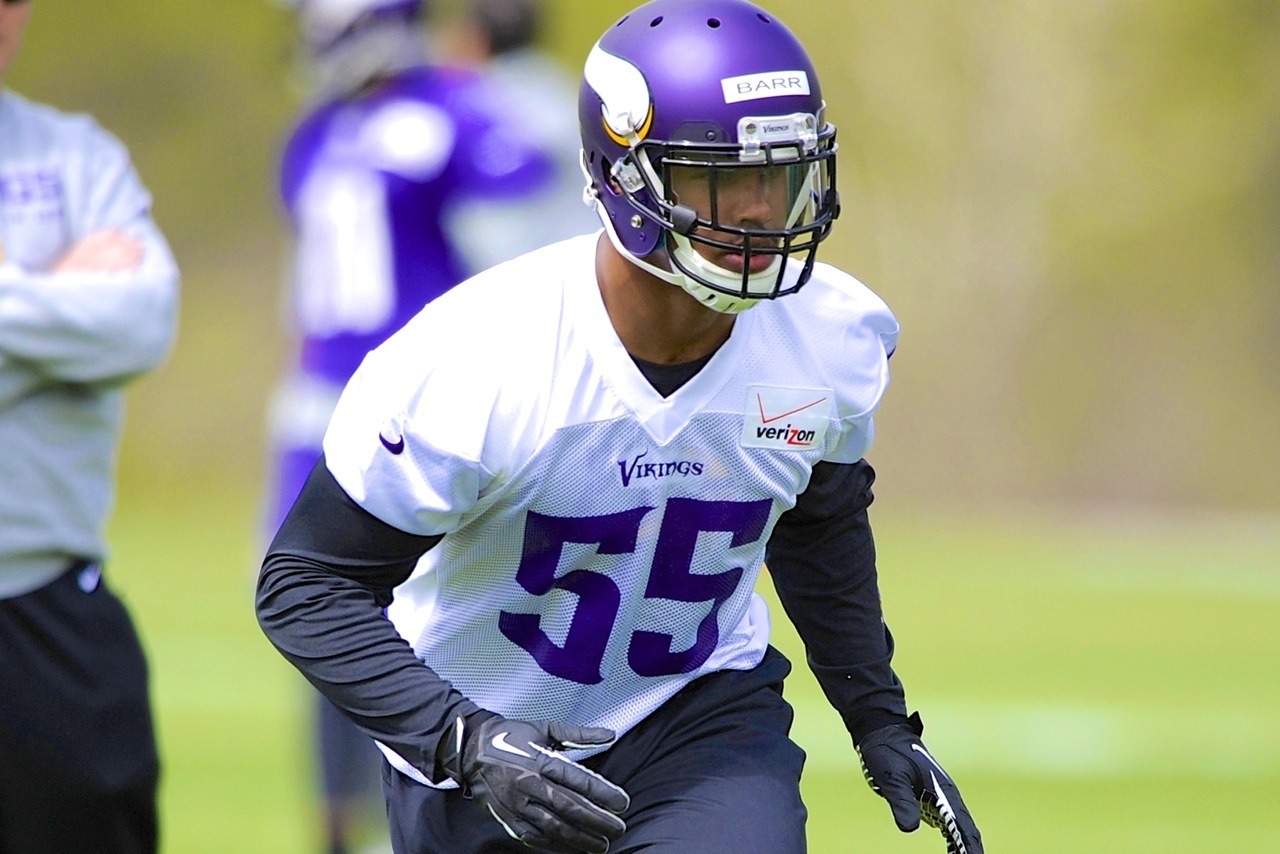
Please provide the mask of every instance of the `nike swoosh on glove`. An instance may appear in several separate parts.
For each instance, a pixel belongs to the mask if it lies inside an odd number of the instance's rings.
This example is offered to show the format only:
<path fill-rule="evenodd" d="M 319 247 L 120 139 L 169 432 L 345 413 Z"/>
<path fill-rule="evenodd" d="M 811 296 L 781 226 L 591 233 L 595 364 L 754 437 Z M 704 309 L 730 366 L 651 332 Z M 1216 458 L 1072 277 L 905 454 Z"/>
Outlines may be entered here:
<path fill-rule="evenodd" d="M 619 815 L 630 805 L 627 793 L 600 775 L 565 757 L 560 749 L 605 746 L 616 740 L 613 730 L 581 727 L 555 722 L 513 720 L 494 715 L 472 726 L 461 716 L 454 722 L 441 745 L 440 768 L 463 787 L 464 791 L 486 807 L 507 833 L 527 846 L 561 854 L 604 854 L 627 827 Z"/>
<path fill-rule="evenodd" d="M 857 746 L 866 778 L 872 789 L 888 801 L 897 825 L 904 833 L 916 830 L 922 818 L 927 824 L 940 830 L 947 844 L 947 854 L 983 854 L 981 836 L 952 779 L 926 749 L 921 739 L 923 725 L 918 713 L 913 713 L 904 724 L 896 724 L 878 729 L 865 736 Z"/>

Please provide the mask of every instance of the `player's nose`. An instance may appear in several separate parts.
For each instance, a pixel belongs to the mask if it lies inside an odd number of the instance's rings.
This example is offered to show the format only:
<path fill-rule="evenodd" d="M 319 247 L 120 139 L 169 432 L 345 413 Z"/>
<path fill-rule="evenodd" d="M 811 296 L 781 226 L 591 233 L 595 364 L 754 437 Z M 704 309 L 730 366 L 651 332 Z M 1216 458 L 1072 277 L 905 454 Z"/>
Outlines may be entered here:
<path fill-rule="evenodd" d="M 725 197 L 721 199 L 730 214 L 729 221 L 743 227 L 771 227 L 782 217 L 782 211 L 774 211 L 774 196 L 771 177 L 762 169 L 732 183 L 726 190 Z"/>

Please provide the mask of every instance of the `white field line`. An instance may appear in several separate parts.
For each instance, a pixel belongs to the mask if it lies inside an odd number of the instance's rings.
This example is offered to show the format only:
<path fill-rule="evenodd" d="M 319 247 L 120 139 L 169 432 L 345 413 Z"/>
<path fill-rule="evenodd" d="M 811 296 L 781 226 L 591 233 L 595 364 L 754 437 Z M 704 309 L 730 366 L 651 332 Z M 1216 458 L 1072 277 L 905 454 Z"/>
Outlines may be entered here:
<path fill-rule="evenodd" d="M 1274 571 L 1217 567 L 1203 571 L 1135 569 L 1127 566 L 1110 567 L 1096 564 L 1090 566 L 1057 572 L 1051 575 L 1011 572 L 995 574 L 974 574 L 962 579 L 948 579 L 974 586 L 990 586 L 1006 590 L 1017 588 L 1038 590 L 1085 590 L 1130 595 L 1200 597 L 1208 596 L 1220 599 L 1245 599 L 1270 603 L 1280 602 L 1280 566 Z M 885 571 L 889 584 L 897 581 L 891 568 Z"/>
<path fill-rule="evenodd" d="M 1083 587 L 1119 593 L 1182 595 L 1194 597 L 1211 596 L 1218 598 L 1245 598 L 1255 600 L 1280 600 L 1280 567 L 1275 572 L 1237 571 L 1215 568 L 1201 572 L 1172 572 L 1120 570 L 1113 572 L 1092 571 L 1064 576 L 1059 583 L 1068 584 L 1073 582 Z"/>
<path fill-rule="evenodd" d="M 1194 777 L 1227 780 L 1280 780 L 1280 724 L 1274 714 L 1210 709 L 1203 710 L 1073 705 L 977 703 L 922 699 L 918 705 L 926 722 L 925 742 L 944 765 L 959 774 L 966 770 L 1028 778 L 1088 778 L 1142 776 Z M 858 760 L 836 714 L 817 700 L 796 701 L 796 722 L 791 735 L 806 751 L 810 768 L 858 770 Z"/>

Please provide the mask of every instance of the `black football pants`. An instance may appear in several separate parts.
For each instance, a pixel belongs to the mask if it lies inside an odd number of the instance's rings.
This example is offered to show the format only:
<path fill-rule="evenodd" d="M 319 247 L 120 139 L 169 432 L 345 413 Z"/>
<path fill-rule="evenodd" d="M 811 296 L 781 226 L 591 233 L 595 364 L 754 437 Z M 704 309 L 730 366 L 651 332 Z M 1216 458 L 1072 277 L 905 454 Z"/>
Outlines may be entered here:
<path fill-rule="evenodd" d="M 0 854 L 153 854 L 157 848 L 156 794 L 158 763 L 149 705 L 146 662 L 134 627 L 122 603 L 100 582 L 97 567 L 78 564 L 51 584 L 21 596 L 0 600 Z"/>
<path fill-rule="evenodd" d="M 780 652 L 770 648 L 760 666 L 750 671 L 726 671 L 705 676 L 686 687 L 605 752 L 583 763 L 628 791 L 632 802 L 624 817 L 628 830 L 610 849 L 610 854 L 804 854 L 807 813 L 800 796 L 799 784 L 805 755 L 788 736 L 794 712 L 781 694 L 782 681 L 792 666 Z M 510 837 L 487 811 L 455 790 L 435 790 L 416 783 L 384 764 L 384 782 L 395 854 L 529 854 L 530 850 Z"/>

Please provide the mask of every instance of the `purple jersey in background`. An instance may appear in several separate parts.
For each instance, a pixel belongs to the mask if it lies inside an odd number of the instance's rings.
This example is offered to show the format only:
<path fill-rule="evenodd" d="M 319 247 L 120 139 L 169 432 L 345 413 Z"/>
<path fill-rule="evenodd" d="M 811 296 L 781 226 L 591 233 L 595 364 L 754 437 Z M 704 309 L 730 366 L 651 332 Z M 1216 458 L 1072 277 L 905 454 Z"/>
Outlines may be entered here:
<path fill-rule="evenodd" d="M 523 103 L 519 111 L 483 75 L 441 67 L 430 60 L 424 37 L 426 3 L 421 0 L 285 0 L 298 13 L 300 58 L 313 99 L 286 142 L 280 166 L 280 193 L 293 233 L 286 306 L 292 355 L 272 399 L 269 426 L 272 457 L 262 517 L 265 537 L 270 540 L 289 510 L 319 455 L 328 422 L 345 384 L 366 356 L 429 302 L 470 275 L 549 240 L 529 223 L 551 219 L 530 204 L 556 189 L 556 156 L 548 152 L 544 137 L 528 126 L 548 124 L 548 109 L 531 116 Z M 372 741 L 316 693 L 313 720 L 326 852 L 348 854 L 374 841 L 386 851 L 386 825 L 379 780 L 382 758 Z M 557 108 L 576 125 L 576 100 Z M 572 191 L 581 200 L 581 184 Z"/>
<path fill-rule="evenodd" d="M 469 270 L 446 236 L 443 220 L 450 207 L 471 198 L 516 199 L 542 187 L 550 178 L 551 166 L 546 155 L 523 142 L 516 129 L 502 126 L 501 117 L 485 114 L 484 84 L 463 71 L 419 67 L 387 82 L 375 93 L 356 100 L 342 100 L 323 105 L 302 121 L 287 144 L 282 165 L 281 193 L 298 237 L 292 283 L 293 312 L 303 339 L 301 369 L 344 384 L 364 355 L 429 301 L 477 270 Z"/>
<path fill-rule="evenodd" d="M 433 299 L 474 272 L 448 235 L 449 211 L 474 201 L 518 200 L 543 191 L 554 173 L 550 156 L 530 144 L 515 123 L 487 106 L 497 101 L 486 96 L 486 83 L 467 72 L 423 65 L 397 74 L 370 93 L 325 102 L 303 117 L 287 142 L 281 166 L 281 193 L 295 236 L 289 283 L 287 315 L 298 342 L 295 359 L 273 398 L 269 423 L 277 470 L 266 523 L 274 533 L 318 456 L 325 428 L 343 386 L 366 354 Z"/>

